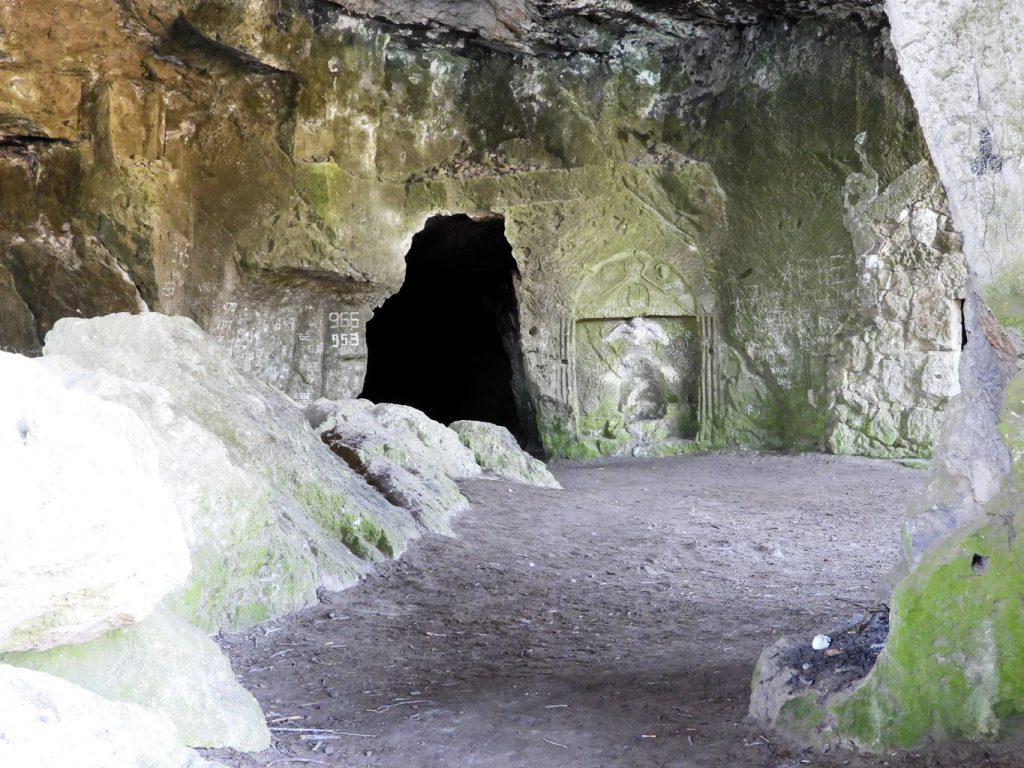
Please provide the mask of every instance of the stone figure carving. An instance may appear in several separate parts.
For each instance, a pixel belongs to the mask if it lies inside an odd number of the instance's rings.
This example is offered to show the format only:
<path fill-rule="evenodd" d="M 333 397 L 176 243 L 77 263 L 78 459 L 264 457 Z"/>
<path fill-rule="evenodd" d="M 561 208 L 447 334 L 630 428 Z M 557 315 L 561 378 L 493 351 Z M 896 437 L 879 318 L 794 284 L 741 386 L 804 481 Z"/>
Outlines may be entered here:
<path fill-rule="evenodd" d="M 616 255 L 594 266 L 576 294 L 574 355 L 577 425 L 582 437 L 602 444 L 601 450 L 646 450 L 649 445 L 695 435 L 697 370 L 698 366 L 696 308 L 689 280 L 671 265 L 638 249 Z"/>
<path fill-rule="evenodd" d="M 625 261 L 626 281 L 618 288 L 617 303 L 626 310 L 626 314 L 631 316 L 643 314 L 650 307 L 650 288 L 644 284 L 649 282 L 643 275 L 644 263 L 635 256 Z"/>
<path fill-rule="evenodd" d="M 616 326 L 606 338 L 608 343 L 623 342 L 624 352 L 613 369 L 612 378 L 619 388 L 620 398 L 619 409 L 627 421 L 660 419 L 666 416 L 668 393 L 679 383 L 679 375 L 666 358 L 665 349 L 670 343 L 670 337 L 659 323 L 639 316 Z"/>

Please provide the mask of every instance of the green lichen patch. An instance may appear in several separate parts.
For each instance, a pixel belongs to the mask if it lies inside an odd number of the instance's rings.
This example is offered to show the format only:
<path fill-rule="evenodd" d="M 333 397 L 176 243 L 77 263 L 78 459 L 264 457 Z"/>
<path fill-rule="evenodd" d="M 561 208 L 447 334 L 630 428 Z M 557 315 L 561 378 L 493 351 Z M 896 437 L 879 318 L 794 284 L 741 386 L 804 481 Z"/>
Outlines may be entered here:
<path fill-rule="evenodd" d="M 336 536 L 358 557 L 369 560 L 381 559 L 381 555 L 393 557 L 396 550 L 395 543 L 391 540 L 382 526 L 365 516 L 352 511 L 352 506 L 344 496 L 338 492 L 313 482 L 306 482 L 299 486 L 296 493 L 296 498 L 305 510 L 322 528 Z"/>
<path fill-rule="evenodd" d="M 1007 530 L 989 522 L 973 532 L 937 545 L 900 585 L 892 597 L 892 630 L 887 648 L 867 682 L 847 699 L 831 706 L 840 734 L 867 748 L 914 747 L 929 739 L 989 739 L 999 736 L 1003 717 L 1024 713 L 1024 668 L 1019 653 L 1024 641 L 1024 610 L 1020 598 L 1024 585 L 1024 551 L 1007 537 Z"/>
<path fill-rule="evenodd" d="M 984 303 L 992 313 L 995 319 L 1002 328 L 1012 329 L 1024 338 L 1024 297 L 1011 286 L 1021 285 L 1020 275 L 1008 270 L 1007 273 L 994 278 L 982 288 L 981 292 Z"/>
<path fill-rule="evenodd" d="M 867 748 L 914 747 L 928 738 L 986 740 L 1004 735 L 1007 720 L 1024 715 L 1024 600 L 1024 545 L 1016 534 L 1024 519 L 1024 505 L 1017 475 L 1008 477 L 1000 494 L 986 505 L 985 517 L 970 528 L 955 532 L 932 547 L 895 588 L 891 602 L 891 631 L 887 647 L 864 684 L 846 698 L 830 705 L 841 736 Z M 1021 472 L 1022 423 L 1016 413 L 1024 399 L 1024 377 L 1018 375 L 1007 389 L 1000 429 Z"/>
<path fill-rule="evenodd" d="M 818 731 L 826 723 L 826 713 L 816 693 L 810 692 L 803 695 L 790 699 L 780 708 L 775 725 L 778 730 L 790 737 L 803 743 L 815 743 L 818 739 Z"/>
<path fill-rule="evenodd" d="M 198 517 L 193 522 L 201 531 L 192 550 L 192 572 L 184 588 L 167 598 L 168 605 L 178 614 L 197 626 L 213 631 L 221 628 L 240 629 L 269 617 L 300 609 L 315 599 L 315 582 L 309 557 L 273 523 L 270 508 L 272 492 L 268 487 L 248 488 L 225 478 L 221 485 L 204 489 Z"/>

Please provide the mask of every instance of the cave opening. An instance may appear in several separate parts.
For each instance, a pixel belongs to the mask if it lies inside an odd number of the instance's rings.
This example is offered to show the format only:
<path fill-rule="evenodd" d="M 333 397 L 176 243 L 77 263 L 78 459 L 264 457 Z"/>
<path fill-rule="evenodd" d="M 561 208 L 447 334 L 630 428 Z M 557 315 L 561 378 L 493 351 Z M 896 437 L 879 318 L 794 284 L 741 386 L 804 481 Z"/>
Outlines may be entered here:
<path fill-rule="evenodd" d="M 360 396 L 375 402 L 391 402 L 413 406 L 443 424 L 461 420 L 487 421 L 508 428 L 524 448 L 539 449 L 535 418 L 526 383 L 520 339 L 518 297 L 519 269 L 504 231 L 504 218 L 494 215 L 479 219 L 462 214 L 432 217 L 414 238 L 406 259 L 406 277 L 401 289 L 376 310 L 366 329 L 368 360 L 364 387 Z"/>

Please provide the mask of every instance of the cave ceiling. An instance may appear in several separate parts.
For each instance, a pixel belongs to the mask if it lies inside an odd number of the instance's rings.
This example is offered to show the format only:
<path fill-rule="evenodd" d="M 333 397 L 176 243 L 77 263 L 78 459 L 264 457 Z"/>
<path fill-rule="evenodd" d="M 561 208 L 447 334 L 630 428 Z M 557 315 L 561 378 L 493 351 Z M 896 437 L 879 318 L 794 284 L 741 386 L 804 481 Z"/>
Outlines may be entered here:
<path fill-rule="evenodd" d="M 660 34 L 685 33 L 694 23 L 736 26 L 749 26 L 775 19 L 795 20 L 812 16 L 825 16 L 871 20 L 881 19 L 884 13 L 880 0 L 314 0 L 318 3 L 334 5 L 345 13 L 423 30 L 438 30 L 472 36 L 490 44 L 517 49 L 579 49 L 595 37 L 580 32 L 589 27 L 600 27 L 606 31 L 635 33 L 646 30 Z"/>

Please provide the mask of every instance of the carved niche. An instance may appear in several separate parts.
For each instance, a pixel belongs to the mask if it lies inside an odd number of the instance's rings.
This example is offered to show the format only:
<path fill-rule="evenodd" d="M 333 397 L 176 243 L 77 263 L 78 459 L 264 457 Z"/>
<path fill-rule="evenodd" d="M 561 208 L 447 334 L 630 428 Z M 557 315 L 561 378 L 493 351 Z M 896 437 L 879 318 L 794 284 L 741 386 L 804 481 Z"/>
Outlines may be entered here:
<path fill-rule="evenodd" d="M 656 444 L 695 437 L 697 430 L 700 357 L 700 336 L 693 295 L 688 282 L 678 270 L 640 250 L 621 253 L 595 266 L 581 284 L 575 300 L 574 345 L 575 392 L 578 434 L 582 440 L 592 441 L 601 452 L 643 452 Z"/>

